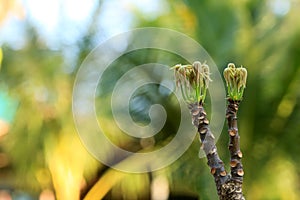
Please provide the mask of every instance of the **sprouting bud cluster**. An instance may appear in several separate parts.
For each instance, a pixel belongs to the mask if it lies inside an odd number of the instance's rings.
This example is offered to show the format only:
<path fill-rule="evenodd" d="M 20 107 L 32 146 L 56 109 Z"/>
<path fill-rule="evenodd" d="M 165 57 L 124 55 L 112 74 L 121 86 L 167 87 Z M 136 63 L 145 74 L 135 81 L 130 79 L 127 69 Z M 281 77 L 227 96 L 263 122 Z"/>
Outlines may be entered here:
<path fill-rule="evenodd" d="M 229 63 L 227 68 L 225 68 L 223 73 L 226 83 L 228 90 L 228 97 L 233 100 L 238 101 L 242 100 L 244 90 L 246 86 L 247 75 L 247 71 L 246 69 L 242 67 L 236 68 L 234 64 L 233 63 Z"/>
<path fill-rule="evenodd" d="M 178 64 L 170 69 L 174 69 L 176 82 L 177 87 L 180 88 L 183 97 L 187 104 L 188 103 L 203 102 L 205 99 L 206 95 L 206 91 L 211 80 L 210 78 L 210 74 L 208 65 L 205 63 L 201 64 L 198 60 L 191 65 L 184 65 Z"/>

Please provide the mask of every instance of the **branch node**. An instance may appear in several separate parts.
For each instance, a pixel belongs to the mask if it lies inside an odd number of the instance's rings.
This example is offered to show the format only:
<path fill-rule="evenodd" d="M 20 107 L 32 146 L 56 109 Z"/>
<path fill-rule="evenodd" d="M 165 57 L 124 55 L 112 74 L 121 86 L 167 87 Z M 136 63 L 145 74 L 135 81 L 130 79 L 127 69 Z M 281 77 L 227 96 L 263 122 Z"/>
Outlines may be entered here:
<path fill-rule="evenodd" d="M 224 177 L 227 175 L 226 171 L 221 171 L 220 174 L 223 178 Z"/>
<path fill-rule="evenodd" d="M 234 159 L 232 161 L 231 159 L 230 166 L 232 167 L 236 167 L 238 163 L 238 160 Z"/>
<path fill-rule="evenodd" d="M 216 172 L 216 168 L 211 168 L 211 173 L 213 176 Z"/>
<path fill-rule="evenodd" d="M 230 136 L 235 136 L 237 133 L 237 129 L 235 128 L 231 128 L 233 129 L 229 129 L 228 132 Z"/>
<path fill-rule="evenodd" d="M 199 132 L 201 133 L 199 134 L 206 134 L 207 132 L 207 128 L 203 127 L 202 127 Z"/>
<path fill-rule="evenodd" d="M 237 154 L 239 158 L 242 158 L 243 156 L 242 152 L 240 151 L 239 150 Z"/>
<path fill-rule="evenodd" d="M 237 174 L 242 177 L 244 174 L 244 173 L 243 169 L 238 169 Z"/>
<path fill-rule="evenodd" d="M 205 115 L 200 115 L 198 118 L 199 120 L 203 120 L 205 117 Z"/>
<path fill-rule="evenodd" d="M 205 118 L 203 121 L 204 124 L 207 125 L 209 124 L 209 120 Z"/>

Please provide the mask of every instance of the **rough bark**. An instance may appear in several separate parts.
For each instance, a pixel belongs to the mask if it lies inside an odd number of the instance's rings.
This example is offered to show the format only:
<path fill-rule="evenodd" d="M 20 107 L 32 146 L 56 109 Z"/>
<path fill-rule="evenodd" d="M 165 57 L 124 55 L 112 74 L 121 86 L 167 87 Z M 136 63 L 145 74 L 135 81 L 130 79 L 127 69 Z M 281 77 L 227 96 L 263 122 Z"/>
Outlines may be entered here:
<path fill-rule="evenodd" d="M 244 175 L 243 166 L 241 161 L 242 155 L 242 153 L 240 149 L 240 137 L 238 132 L 237 119 L 237 113 L 239 106 L 240 101 L 235 101 L 231 99 L 228 99 L 228 103 L 226 112 L 226 116 L 228 125 L 228 131 L 229 137 L 230 139 L 228 149 L 229 147 L 230 154 L 231 180 L 230 179 L 231 184 L 234 184 L 234 187 L 231 186 L 231 188 L 234 192 L 235 193 L 235 197 L 230 199 L 245 199 L 243 196 L 242 190 L 243 176 Z"/>
<path fill-rule="evenodd" d="M 223 161 L 219 157 L 215 143 L 215 138 L 211 131 L 209 127 L 209 120 L 207 119 L 207 115 L 205 111 L 202 102 L 198 103 L 190 104 L 189 108 L 191 112 L 193 125 L 197 127 L 200 138 L 202 145 L 201 147 L 204 151 L 206 155 L 207 159 L 207 163 L 210 168 L 211 174 L 213 175 L 219 197 L 220 200 L 244 200 L 242 192 L 242 176 L 241 172 L 242 168 L 241 159 L 240 161 L 241 155 L 239 145 L 239 137 L 237 132 L 236 113 L 238 105 L 234 104 L 228 104 L 227 113 L 226 117 L 227 117 L 229 127 L 229 133 L 234 129 L 235 135 L 230 137 L 230 142 L 229 147 L 231 155 L 231 174 L 227 174 L 224 165 Z"/>

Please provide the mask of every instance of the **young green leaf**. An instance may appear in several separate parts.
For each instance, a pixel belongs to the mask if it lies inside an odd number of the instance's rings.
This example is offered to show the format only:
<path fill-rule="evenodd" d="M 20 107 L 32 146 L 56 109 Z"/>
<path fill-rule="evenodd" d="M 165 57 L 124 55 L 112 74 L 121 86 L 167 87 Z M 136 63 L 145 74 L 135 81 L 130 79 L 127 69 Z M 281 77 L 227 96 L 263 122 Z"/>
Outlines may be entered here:
<path fill-rule="evenodd" d="M 205 63 L 201 64 L 198 60 L 191 65 L 184 65 L 178 64 L 170 69 L 174 69 L 176 84 L 178 88 L 180 88 L 182 95 L 184 99 L 188 104 L 198 102 L 204 102 L 206 95 L 206 91 L 211 80 L 210 78 L 210 74 L 208 65 Z"/>
<path fill-rule="evenodd" d="M 238 101 L 242 100 L 244 90 L 246 86 L 247 75 L 247 71 L 246 68 L 241 67 L 237 69 L 233 63 L 229 63 L 227 68 L 225 68 L 223 73 L 226 83 L 227 87 L 228 97 L 233 100 Z"/>

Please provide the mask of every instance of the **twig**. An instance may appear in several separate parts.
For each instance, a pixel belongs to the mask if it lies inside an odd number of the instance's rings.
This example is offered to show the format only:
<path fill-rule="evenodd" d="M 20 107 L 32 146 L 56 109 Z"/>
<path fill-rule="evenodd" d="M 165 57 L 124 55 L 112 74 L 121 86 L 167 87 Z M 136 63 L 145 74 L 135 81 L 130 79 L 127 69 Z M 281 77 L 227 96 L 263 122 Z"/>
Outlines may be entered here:
<path fill-rule="evenodd" d="M 228 124 L 228 132 L 230 139 L 229 146 L 228 146 L 230 153 L 230 163 L 231 171 L 230 178 L 227 182 L 226 184 L 222 185 L 221 197 L 219 198 L 222 200 L 245 200 L 245 198 L 242 191 L 243 177 L 244 173 L 242 163 L 241 164 L 242 153 L 240 149 L 240 137 L 238 133 L 237 120 L 237 113 L 240 101 L 234 100 L 233 100 L 229 98 L 228 100 L 228 104 L 226 112 L 226 116 Z"/>
<path fill-rule="evenodd" d="M 244 173 L 242 163 L 241 164 L 242 153 L 240 150 L 240 137 L 238 133 L 237 120 L 237 113 L 240 101 L 234 101 L 230 99 L 228 99 L 228 104 L 226 114 L 226 116 L 228 124 L 228 132 L 230 139 L 229 148 L 228 146 L 230 153 L 230 157 L 231 175 L 233 180 L 243 183 L 243 177 Z"/>
<path fill-rule="evenodd" d="M 200 138 L 202 145 L 202 147 L 201 147 L 204 151 L 206 155 L 208 161 L 207 163 L 210 168 L 211 173 L 214 177 L 215 182 L 217 189 L 218 194 L 221 200 L 222 192 L 222 185 L 226 184 L 230 178 L 225 169 L 223 161 L 220 158 L 218 154 L 216 145 L 215 144 L 215 138 L 211 131 L 209 127 L 209 120 L 207 119 L 207 115 L 202 104 L 203 103 L 195 103 L 193 104 L 189 104 L 189 108 L 191 112 L 193 124 L 197 127 Z"/>

